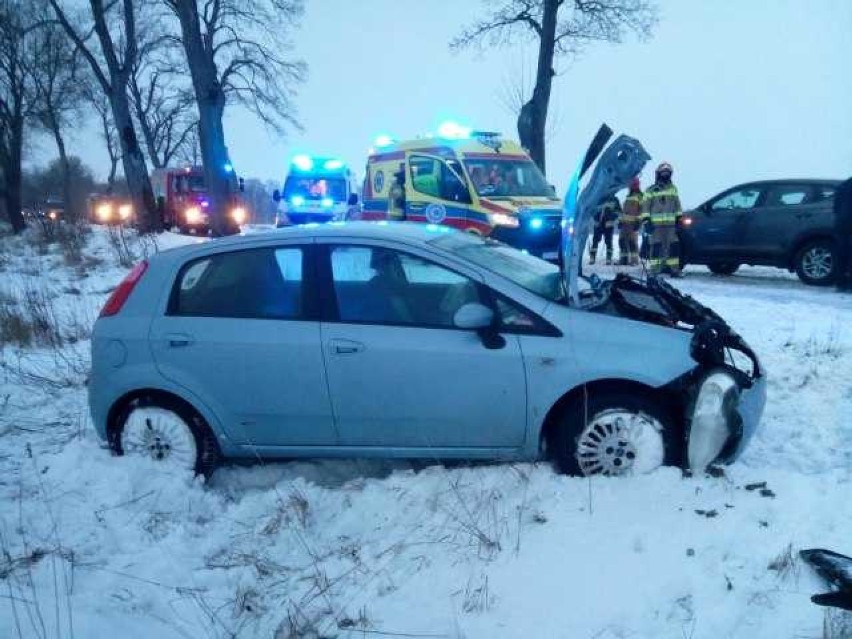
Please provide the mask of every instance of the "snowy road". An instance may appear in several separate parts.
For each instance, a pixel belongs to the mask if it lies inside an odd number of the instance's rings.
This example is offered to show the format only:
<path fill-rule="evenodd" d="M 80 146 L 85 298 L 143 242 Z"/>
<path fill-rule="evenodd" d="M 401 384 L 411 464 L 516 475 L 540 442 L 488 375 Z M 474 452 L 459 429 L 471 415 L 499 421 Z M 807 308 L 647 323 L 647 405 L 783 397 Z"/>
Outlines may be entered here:
<path fill-rule="evenodd" d="M 189 477 L 165 479 L 140 460 L 115 459 L 100 447 L 88 421 L 84 379 L 88 345 L 82 325 L 93 318 L 123 271 L 101 231 L 90 240 L 91 263 L 84 269 L 65 267 L 56 251 L 44 255 L 20 241 L 1 238 L 0 303 L 9 304 L 16 291 L 46 288 L 55 312 L 80 328 L 60 349 L 2 349 L 0 401 L 0 637 L 231 637 L 410 637 L 783 638 L 823 636 L 823 612 L 807 599 L 823 587 L 794 556 L 797 549 L 821 545 L 852 555 L 852 383 L 852 296 L 802 286 L 794 277 L 773 269 L 747 268 L 727 279 L 695 267 L 677 285 L 718 311 L 754 346 L 769 373 L 769 402 L 763 425 L 743 458 L 724 477 L 684 479 L 672 468 L 629 481 L 559 477 L 545 463 L 413 468 L 409 465 L 360 461 L 275 464 L 219 470 L 208 487 Z M 163 245 L 198 240 L 166 235 Z"/>

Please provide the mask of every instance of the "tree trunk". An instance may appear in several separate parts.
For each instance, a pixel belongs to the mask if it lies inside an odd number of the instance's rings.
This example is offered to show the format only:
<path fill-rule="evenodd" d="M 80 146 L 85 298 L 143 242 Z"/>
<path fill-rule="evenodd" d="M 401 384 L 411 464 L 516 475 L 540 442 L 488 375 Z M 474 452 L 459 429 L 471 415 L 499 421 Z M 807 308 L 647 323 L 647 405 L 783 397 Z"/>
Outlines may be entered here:
<path fill-rule="evenodd" d="M 79 219 L 79 211 L 74 208 L 75 202 L 72 202 L 72 197 L 70 167 L 65 144 L 61 132 L 59 124 L 51 109 L 50 120 L 50 127 L 53 134 L 59 156 L 62 173 L 62 182 L 63 200 L 66 218 L 70 221 L 76 223 Z"/>
<path fill-rule="evenodd" d="M 22 211 L 22 160 L 23 138 L 23 118 L 16 118 L 10 127 L 9 136 L 10 148 L 9 146 L 7 161 L 3 167 L 4 185 L 3 197 L 6 211 L 15 234 L 22 232 L 26 226 Z"/>
<path fill-rule="evenodd" d="M 544 0 L 541 37 L 537 63 L 536 80 L 532 96 L 523 106 L 519 114 L 517 125 L 520 142 L 528 151 L 532 160 L 536 163 L 543 173 L 546 173 L 545 132 L 553 78 L 555 74 L 553 67 L 556 34 L 557 16 L 560 0 Z"/>
<path fill-rule="evenodd" d="M 156 214 L 156 206 L 144 156 L 138 143 L 126 93 L 121 83 L 113 77 L 113 90 L 109 96 L 115 125 L 117 130 L 121 150 L 124 172 L 140 232 L 146 233 L 159 230 L 161 223 Z"/>
<path fill-rule="evenodd" d="M 174 0 L 174 8 L 181 25 L 182 40 L 192 79 L 199 115 L 199 137 L 207 191 L 210 201 L 211 224 L 214 235 L 233 234 L 239 230 L 231 220 L 227 210 L 230 200 L 232 175 L 226 168 L 229 164 L 222 120 L 225 103 L 225 95 L 219 83 L 211 43 L 205 41 L 201 30 L 196 0 Z"/>

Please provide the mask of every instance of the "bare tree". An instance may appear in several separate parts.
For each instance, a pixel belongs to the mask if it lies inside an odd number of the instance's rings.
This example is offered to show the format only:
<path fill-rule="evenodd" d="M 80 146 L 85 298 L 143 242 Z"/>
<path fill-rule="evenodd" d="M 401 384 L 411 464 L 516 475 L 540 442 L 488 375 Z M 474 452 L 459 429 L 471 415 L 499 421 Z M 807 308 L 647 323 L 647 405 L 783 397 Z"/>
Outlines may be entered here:
<path fill-rule="evenodd" d="M 118 165 L 121 160 L 121 151 L 117 133 L 112 120 L 112 112 L 108 97 L 104 94 L 99 85 L 95 86 L 93 82 L 89 82 L 84 85 L 84 90 L 87 103 L 94 109 L 98 116 L 101 137 L 104 142 L 110 164 L 110 169 L 107 179 L 107 187 L 109 191 L 113 191 Z"/>
<path fill-rule="evenodd" d="M 202 162 L 199 132 L 199 124 L 197 118 L 190 127 L 184 144 L 179 147 L 174 157 L 176 163 L 180 165 L 186 165 L 195 167 L 200 166 Z"/>
<path fill-rule="evenodd" d="M 33 53 L 30 57 L 33 65 L 32 76 L 37 92 L 37 105 L 36 118 L 51 134 L 56 144 L 62 176 L 62 193 L 67 215 L 74 220 L 79 213 L 74 207 L 72 198 L 71 172 L 65 140 L 65 133 L 74 117 L 79 114 L 84 98 L 83 62 L 66 36 L 60 25 L 53 21 L 41 23 L 33 33 L 31 44 Z"/>
<path fill-rule="evenodd" d="M 2 178 L 0 189 L 5 209 L 15 233 L 21 232 L 25 227 L 21 208 L 22 162 L 26 123 L 35 111 L 37 100 L 37 91 L 32 79 L 34 61 L 28 58 L 34 50 L 28 45 L 39 19 L 36 3 L 23 0 L 0 0 L 0 174 Z"/>
<path fill-rule="evenodd" d="M 303 0 L 164 0 L 179 19 L 183 46 L 191 76 L 199 115 L 199 136 L 207 186 L 214 214 L 214 233 L 226 233 L 235 230 L 225 217 L 225 204 L 233 187 L 234 179 L 227 150 L 222 119 L 227 101 L 241 103 L 280 132 L 290 126 L 297 126 L 292 101 L 294 85 L 303 80 L 307 69 L 304 62 L 283 57 L 290 48 L 285 38 L 288 29 L 297 23 L 303 12 Z"/>
<path fill-rule="evenodd" d="M 78 50 L 88 62 L 99 85 L 109 100 L 114 124 L 118 131 L 124 172 L 131 198 L 142 230 L 147 232 L 160 226 L 144 155 L 138 143 L 128 95 L 128 86 L 138 54 L 134 0 L 111 0 L 105 5 L 103 0 L 89 0 L 90 15 L 93 21 L 92 29 L 96 35 L 100 45 L 100 59 L 87 42 L 88 38 L 74 23 L 67 10 L 60 6 L 61 0 L 49 0 L 57 18 Z"/>
<path fill-rule="evenodd" d="M 452 48 L 459 49 L 473 45 L 510 46 L 516 41 L 538 41 L 538 51 L 535 80 L 532 92 L 518 113 L 517 127 L 520 140 L 538 166 L 545 172 L 545 133 L 553 79 L 556 74 L 553 60 L 558 56 L 574 56 L 582 52 L 585 47 L 596 42 L 620 43 L 628 31 L 647 38 L 657 20 L 657 10 L 653 0 L 502 0 L 498 2 L 487 0 L 487 17 L 466 29 L 450 43 Z"/>

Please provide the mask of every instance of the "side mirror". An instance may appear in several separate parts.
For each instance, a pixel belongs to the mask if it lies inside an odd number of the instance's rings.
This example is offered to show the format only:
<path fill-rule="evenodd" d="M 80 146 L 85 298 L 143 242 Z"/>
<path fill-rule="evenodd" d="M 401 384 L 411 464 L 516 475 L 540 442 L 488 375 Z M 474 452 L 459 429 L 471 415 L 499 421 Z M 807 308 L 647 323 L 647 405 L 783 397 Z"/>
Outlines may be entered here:
<path fill-rule="evenodd" d="M 276 188 L 273 192 L 272 197 L 273 201 L 278 202 L 282 199 L 280 191 Z"/>
<path fill-rule="evenodd" d="M 552 184 L 548 184 L 550 194 L 552 197 L 556 197 L 556 187 Z"/>
<path fill-rule="evenodd" d="M 348 205 L 353 206 L 357 205 L 359 201 L 358 194 L 356 193 L 351 193 L 349 196 L 348 201 Z"/>
<path fill-rule="evenodd" d="M 494 314 L 492 310 L 486 306 L 478 303 L 467 303 L 459 308 L 456 312 L 453 320 L 456 327 L 464 329 L 483 329 L 491 326 L 494 319 Z"/>

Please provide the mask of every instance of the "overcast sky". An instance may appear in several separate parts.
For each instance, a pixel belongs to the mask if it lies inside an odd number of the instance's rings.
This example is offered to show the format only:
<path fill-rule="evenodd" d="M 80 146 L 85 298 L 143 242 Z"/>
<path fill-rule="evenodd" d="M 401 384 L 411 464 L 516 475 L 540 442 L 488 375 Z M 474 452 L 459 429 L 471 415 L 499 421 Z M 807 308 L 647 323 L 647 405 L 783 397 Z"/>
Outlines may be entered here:
<path fill-rule="evenodd" d="M 551 108 L 553 123 L 548 143 L 548 178 L 561 188 L 601 121 L 640 139 L 652 155 L 652 165 L 665 159 L 675 165 L 674 179 L 686 204 L 694 205 L 728 185 L 754 179 L 785 177 L 849 177 L 852 166 L 852 0 L 660 0 L 660 21 L 650 41 L 597 46 L 578 59 L 559 61 Z M 307 14 L 295 39 L 295 52 L 309 64 L 309 75 L 296 100 L 304 132 L 291 132 L 286 140 L 270 132 L 248 115 L 232 110 L 226 119 L 227 142 L 237 171 L 244 176 L 283 180 L 290 156 L 298 152 L 341 156 L 362 175 L 368 147 L 380 132 L 404 139 L 432 130 L 447 117 L 478 129 L 497 130 L 516 139 L 515 116 L 505 105 L 507 91 L 523 73 L 529 80 L 536 58 L 533 48 L 450 52 L 448 41 L 483 10 L 480 0 L 307 0 Z M 71 140 L 71 149 L 104 176 L 107 164 L 95 131 L 88 131 Z M 51 155 L 51 147 L 43 142 L 41 155 Z M 646 182 L 654 172 L 650 165 L 643 174 Z"/>

